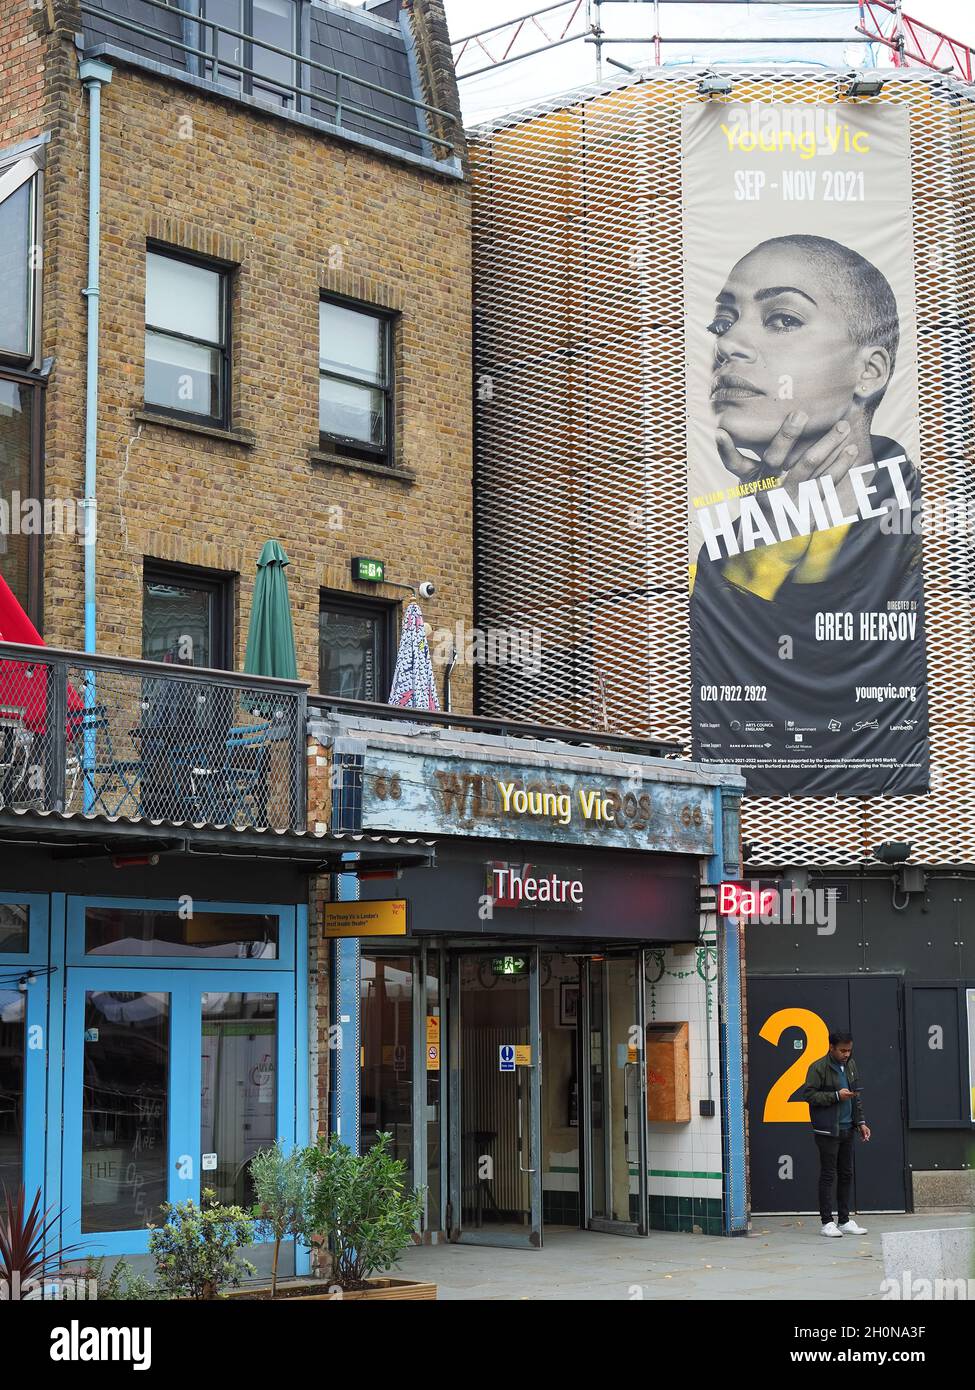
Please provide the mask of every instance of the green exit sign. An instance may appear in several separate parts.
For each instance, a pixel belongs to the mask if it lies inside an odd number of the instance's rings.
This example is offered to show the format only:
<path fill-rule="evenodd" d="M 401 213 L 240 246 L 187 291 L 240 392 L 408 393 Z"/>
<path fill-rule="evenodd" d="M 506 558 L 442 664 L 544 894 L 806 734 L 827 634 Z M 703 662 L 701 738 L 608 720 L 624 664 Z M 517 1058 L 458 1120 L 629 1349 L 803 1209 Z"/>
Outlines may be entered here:
<path fill-rule="evenodd" d="M 352 559 L 352 570 L 353 580 L 378 583 L 384 581 L 384 561 L 369 557 L 357 556 Z"/>
<path fill-rule="evenodd" d="M 492 968 L 495 975 L 513 976 L 528 973 L 528 963 L 527 958 L 520 956 L 509 956 L 495 957 L 492 962 Z"/>

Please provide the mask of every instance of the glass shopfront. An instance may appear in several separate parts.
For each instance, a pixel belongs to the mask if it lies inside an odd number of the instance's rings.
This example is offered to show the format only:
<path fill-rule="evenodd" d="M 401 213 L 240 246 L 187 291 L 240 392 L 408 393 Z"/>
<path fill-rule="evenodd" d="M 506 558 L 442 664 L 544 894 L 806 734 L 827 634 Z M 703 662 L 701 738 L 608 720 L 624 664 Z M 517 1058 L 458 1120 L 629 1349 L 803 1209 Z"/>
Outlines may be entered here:
<path fill-rule="evenodd" d="M 287 1145 L 308 1142 L 307 1083 L 306 908 L 266 904 L 27 895 L 0 899 L 0 1187 L 13 1194 L 23 1183 L 28 1206 L 39 1191 L 43 1209 L 54 1208 L 62 1242 L 92 1256 L 143 1253 L 148 1249 L 147 1222 L 159 1222 L 163 1203 L 200 1199 L 202 1189 L 212 1189 L 220 1201 L 252 1207 L 254 1196 L 247 1166 L 255 1153 L 280 1139 Z M 52 1144 L 50 1115 L 63 1116 L 62 1143 Z"/>
<path fill-rule="evenodd" d="M 629 1235 L 647 1234 L 647 1083 L 644 950 L 596 943 L 529 943 L 500 939 L 471 950 L 446 941 L 363 944 L 361 959 L 361 1147 L 364 1152 L 383 1130 L 393 1135 L 393 1152 L 407 1164 L 411 1184 L 417 1171 L 427 1175 L 425 1230 L 464 1243 L 529 1248 L 541 1245 L 544 1227 L 576 1227 Z M 417 1090 L 417 1056 L 425 1073 Z"/>
<path fill-rule="evenodd" d="M 411 1185 L 426 1186 L 426 1227 L 440 1230 L 442 1219 L 441 979 L 442 975 L 441 952 L 422 948 L 411 954 L 386 954 L 364 950 L 360 959 L 361 1058 L 359 1151 L 365 1151 L 382 1131 L 392 1135 L 391 1149 L 395 1157 L 406 1163 Z"/>
<path fill-rule="evenodd" d="M 46 1055 L 47 987 L 49 972 L 48 941 L 49 904 L 46 895 L 0 895 L 0 1202 L 5 1191 L 14 1196 L 22 1183 L 30 1198 L 44 1180 Z"/>
<path fill-rule="evenodd" d="M 360 950 L 360 1146 L 367 1150 L 381 1131 L 391 1133 L 393 1151 L 407 1166 L 410 1183 L 426 1187 L 425 1231 L 459 1242 L 520 1247 L 540 1246 L 545 1228 L 572 1227 L 637 1236 L 648 1232 L 648 1089 L 646 995 L 651 978 L 647 946 L 695 938 L 697 930 L 695 861 L 660 856 L 653 867 L 637 856 L 607 851 L 587 854 L 548 845 L 531 864 L 497 860 L 498 846 L 439 845 L 437 869 L 403 873 L 395 891 L 407 898 L 408 937 L 363 939 Z M 548 884 L 551 902 L 528 902 L 540 883 Z M 363 884 L 363 897 L 390 897 L 389 890 Z M 488 882 L 501 885 L 485 909 Z"/>

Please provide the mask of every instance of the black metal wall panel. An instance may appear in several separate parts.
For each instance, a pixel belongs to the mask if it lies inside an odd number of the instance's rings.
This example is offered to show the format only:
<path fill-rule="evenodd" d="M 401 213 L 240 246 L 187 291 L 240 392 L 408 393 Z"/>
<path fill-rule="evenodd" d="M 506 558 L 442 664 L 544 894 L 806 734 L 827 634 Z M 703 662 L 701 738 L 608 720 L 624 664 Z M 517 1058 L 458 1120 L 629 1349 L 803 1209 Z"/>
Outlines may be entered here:
<path fill-rule="evenodd" d="M 901 1006 L 901 981 L 888 977 L 857 977 L 850 979 L 850 1029 L 862 1084 L 864 1112 L 873 1136 L 868 1143 L 855 1142 L 855 1199 L 860 1210 L 905 1210 L 909 1204 L 905 1152 L 906 1090 L 904 1071 L 904 1033 Z"/>
<path fill-rule="evenodd" d="M 907 1049 L 909 1074 L 909 1122 L 912 1128 L 942 1128 L 959 1125 L 969 1129 L 967 1021 L 965 1011 L 965 985 L 952 982 L 906 986 Z"/>
<path fill-rule="evenodd" d="M 825 1037 L 829 1030 L 848 1029 L 854 1034 L 854 1048 L 864 1088 L 864 1108 L 874 1135 L 868 1143 L 856 1140 L 854 1204 L 859 1211 L 907 1209 L 903 1119 L 902 1041 L 899 1021 L 897 979 L 806 977 L 752 977 L 748 984 L 749 1042 L 749 1120 L 751 1204 L 753 1212 L 817 1211 L 818 1155 L 806 1107 L 795 1102 L 809 1065 L 826 1051 Z"/>
<path fill-rule="evenodd" d="M 892 882 L 884 880 L 866 880 L 861 889 L 863 900 L 863 939 L 865 943 L 865 960 L 871 972 L 893 971 L 918 979 L 958 978 L 961 973 L 961 957 L 958 945 L 958 905 L 956 901 L 955 881 L 930 881 L 927 895 L 915 894 L 905 900 L 904 894 L 895 894 Z M 895 902 L 903 905 L 898 911 Z"/>

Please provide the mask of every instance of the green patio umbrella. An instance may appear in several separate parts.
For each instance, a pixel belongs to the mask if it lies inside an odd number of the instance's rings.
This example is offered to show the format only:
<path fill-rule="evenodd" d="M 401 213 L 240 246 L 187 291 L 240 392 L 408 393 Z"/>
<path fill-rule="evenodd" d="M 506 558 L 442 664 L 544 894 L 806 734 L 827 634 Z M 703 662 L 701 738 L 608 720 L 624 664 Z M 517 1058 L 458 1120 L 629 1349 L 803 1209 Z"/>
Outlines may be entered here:
<path fill-rule="evenodd" d="M 255 584 L 244 666 L 244 672 L 293 680 L 297 679 L 296 655 L 287 579 L 284 568 L 290 562 L 280 542 L 268 540 L 264 545 L 258 561 L 258 572 Z"/>

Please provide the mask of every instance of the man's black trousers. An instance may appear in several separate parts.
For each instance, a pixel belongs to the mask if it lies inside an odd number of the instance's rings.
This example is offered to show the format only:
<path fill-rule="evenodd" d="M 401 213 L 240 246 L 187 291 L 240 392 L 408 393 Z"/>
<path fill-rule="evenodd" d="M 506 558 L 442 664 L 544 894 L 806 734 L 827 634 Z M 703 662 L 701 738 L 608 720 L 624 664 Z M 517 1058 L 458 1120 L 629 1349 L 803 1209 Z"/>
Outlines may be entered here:
<path fill-rule="evenodd" d="M 852 1128 L 841 1137 L 836 1138 L 818 1133 L 814 1135 L 819 1152 L 820 1162 L 819 1201 L 821 1220 L 824 1225 L 833 1220 L 833 1190 L 835 1182 L 837 1191 L 837 1221 L 841 1226 L 850 1219 L 849 1203 L 853 1176 L 853 1146 L 856 1131 Z"/>

